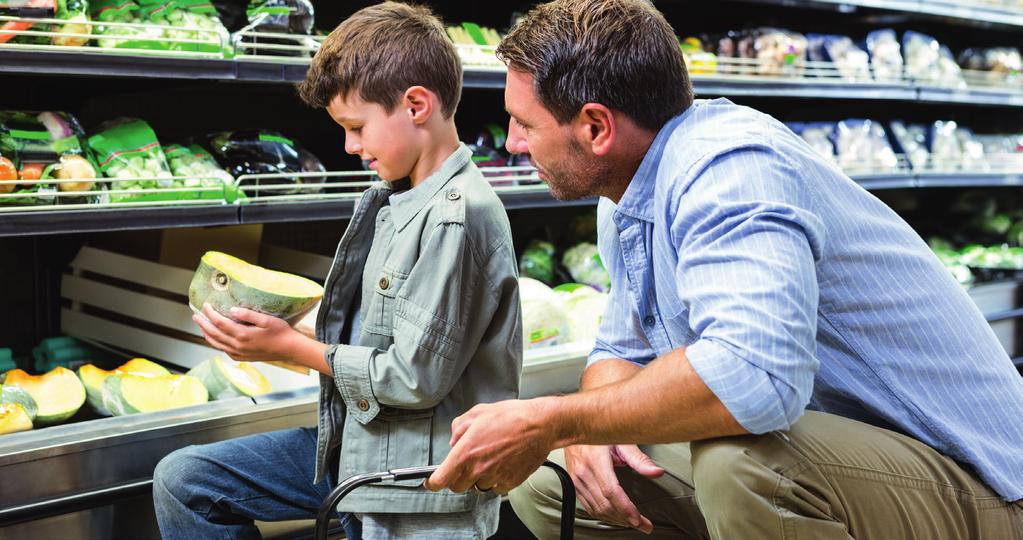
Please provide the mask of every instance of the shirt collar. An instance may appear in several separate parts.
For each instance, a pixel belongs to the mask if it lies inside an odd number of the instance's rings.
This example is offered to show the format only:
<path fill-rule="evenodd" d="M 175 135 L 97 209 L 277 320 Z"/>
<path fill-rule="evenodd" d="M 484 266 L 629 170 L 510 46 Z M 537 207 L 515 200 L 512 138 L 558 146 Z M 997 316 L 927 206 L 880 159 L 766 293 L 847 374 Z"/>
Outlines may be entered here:
<path fill-rule="evenodd" d="M 453 179 L 456 174 L 471 161 L 472 151 L 461 142 L 458 148 L 448 157 L 438 169 L 417 186 L 390 195 L 389 200 L 393 222 L 396 231 L 402 230 L 426 206 L 429 201 Z M 395 185 L 394 188 L 399 188 L 404 186 Z"/>
<path fill-rule="evenodd" d="M 622 213 L 638 219 L 653 222 L 653 196 L 655 192 L 657 174 L 664 150 L 669 139 L 679 125 L 700 103 L 694 103 L 681 113 L 671 118 L 661 127 L 619 202 L 616 209 L 618 213 Z"/>

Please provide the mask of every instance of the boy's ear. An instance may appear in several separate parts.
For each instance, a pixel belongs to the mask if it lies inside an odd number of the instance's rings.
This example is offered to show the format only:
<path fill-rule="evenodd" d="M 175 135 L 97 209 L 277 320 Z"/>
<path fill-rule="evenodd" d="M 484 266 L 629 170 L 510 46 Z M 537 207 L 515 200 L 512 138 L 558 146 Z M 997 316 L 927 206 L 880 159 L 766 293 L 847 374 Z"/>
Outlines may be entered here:
<path fill-rule="evenodd" d="M 616 120 L 612 111 L 604 105 L 596 103 L 585 103 L 581 109 L 574 123 L 574 129 L 576 136 L 581 144 L 595 155 L 600 156 L 606 155 L 613 148 L 617 135 L 617 129 Z"/>
<path fill-rule="evenodd" d="M 409 117 L 415 124 L 420 125 L 426 122 L 433 113 L 437 104 L 435 95 L 423 86 L 412 86 L 405 91 L 402 105 Z"/>

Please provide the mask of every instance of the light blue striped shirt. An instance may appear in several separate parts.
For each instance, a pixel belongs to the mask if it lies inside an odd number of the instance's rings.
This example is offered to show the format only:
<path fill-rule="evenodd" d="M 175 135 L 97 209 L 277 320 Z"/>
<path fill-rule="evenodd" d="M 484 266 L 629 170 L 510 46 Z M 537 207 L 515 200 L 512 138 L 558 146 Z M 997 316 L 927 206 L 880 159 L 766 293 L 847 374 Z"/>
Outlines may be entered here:
<path fill-rule="evenodd" d="M 972 469 L 1008 501 L 1023 499 L 1023 381 L 977 307 L 916 233 L 888 207 L 820 157 L 803 140 L 769 116 L 723 99 L 697 102 L 662 128 L 618 205 L 602 198 L 598 211 L 600 251 L 612 278 L 611 298 L 590 363 L 617 357 L 642 364 L 682 346 L 697 373 L 740 423 L 753 434 L 788 429 L 808 407 L 907 433 Z"/>

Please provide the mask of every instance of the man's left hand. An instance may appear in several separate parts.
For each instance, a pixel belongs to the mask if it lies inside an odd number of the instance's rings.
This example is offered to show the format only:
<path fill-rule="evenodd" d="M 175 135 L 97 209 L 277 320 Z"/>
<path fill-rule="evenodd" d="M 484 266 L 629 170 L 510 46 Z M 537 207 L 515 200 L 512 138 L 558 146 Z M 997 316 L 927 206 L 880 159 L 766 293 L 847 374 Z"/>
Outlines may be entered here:
<path fill-rule="evenodd" d="M 193 319 L 199 326 L 208 343 L 236 360 L 245 361 L 289 360 L 288 355 L 292 338 L 299 334 L 286 322 L 279 318 L 243 308 L 231 308 L 231 316 L 250 325 L 245 325 L 222 315 L 214 310 L 209 304 L 204 304 L 201 314 L 193 315 Z"/>
<path fill-rule="evenodd" d="M 525 481 L 529 475 L 540 467 L 554 446 L 555 436 L 548 423 L 543 421 L 545 406 L 544 398 L 528 400 L 513 400 L 478 405 L 452 422 L 452 450 L 444 461 L 425 483 L 426 488 L 435 491 L 448 488 L 455 492 L 463 492 L 475 486 L 479 490 L 504 494 Z"/>

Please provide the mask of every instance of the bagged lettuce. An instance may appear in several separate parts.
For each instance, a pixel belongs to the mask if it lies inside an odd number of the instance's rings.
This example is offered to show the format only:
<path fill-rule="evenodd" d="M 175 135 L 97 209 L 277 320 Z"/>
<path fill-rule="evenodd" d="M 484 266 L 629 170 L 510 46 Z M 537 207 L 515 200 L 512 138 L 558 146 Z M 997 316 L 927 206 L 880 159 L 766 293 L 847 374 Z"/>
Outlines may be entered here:
<path fill-rule="evenodd" d="M 153 27 L 137 28 L 131 28 L 118 26 L 98 26 L 94 28 L 94 33 L 98 36 L 97 43 L 100 47 L 109 48 L 143 49 L 152 50 L 165 50 L 169 47 L 163 39 L 165 35 L 162 29 Z M 139 5 L 131 0 L 91 0 L 90 7 L 90 13 L 93 21 L 142 24 L 148 22 L 144 19 Z"/>
<path fill-rule="evenodd" d="M 28 196 L 24 198 L 4 198 L 0 204 L 51 204 L 55 202 L 90 202 L 96 198 L 92 195 L 55 197 L 58 192 L 81 192 L 98 191 L 99 187 L 94 180 L 97 176 L 96 168 L 85 153 L 84 132 L 75 118 L 67 113 L 51 111 L 36 112 L 20 111 L 0 111 L 0 155 L 4 156 L 4 180 L 21 180 L 20 184 L 0 184 L 0 193 L 20 193 Z M 55 184 L 44 181 L 55 180 L 78 180 Z M 10 169 L 12 164 L 16 172 L 15 179 Z"/>
<path fill-rule="evenodd" d="M 560 297 L 569 321 L 570 333 L 573 342 L 582 342 L 592 346 L 595 341 L 607 304 L 609 295 L 584 284 L 570 283 L 557 286 L 553 289 Z"/>
<path fill-rule="evenodd" d="M 219 53 L 230 41 L 229 34 L 219 19 L 215 7 L 207 0 L 137 0 L 142 18 L 148 23 L 162 25 L 167 27 L 163 32 L 163 36 L 168 39 L 167 46 L 170 50 Z M 186 43 L 170 41 L 174 39 L 203 41 L 206 43 Z M 201 30 L 207 30 L 215 33 L 206 32 Z"/>
<path fill-rule="evenodd" d="M 611 282 L 610 277 L 603 264 L 596 245 L 585 242 L 576 245 L 565 252 L 562 259 L 562 263 L 575 281 L 594 287 L 599 291 L 606 291 L 610 289 Z"/>
<path fill-rule="evenodd" d="M 172 144 L 163 148 L 170 170 L 175 177 L 190 177 L 182 181 L 186 187 L 215 187 L 224 189 L 227 202 L 233 202 L 238 196 L 233 177 L 221 168 L 212 155 L 200 146 L 195 144 L 187 146 Z"/>
<path fill-rule="evenodd" d="M 551 243 L 533 239 L 523 252 L 519 262 L 519 271 L 522 276 L 534 279 L 549 284 L 554 283 L 555 273 L 555 248 Z"/>
<path fill-rule="evenodd" d="M 185 187 L 181 181 L 175 181 L 167 163 L 156 135 L 148 123 L 139 119 L 124 118 L 101 124 L 100 131 L 89 138 L 88 143 L 95 155 L 101 170 L 107 178 L 126 180 L 111 183 L 110 202 L 170 200 L 184 198 L 181 194 L 161 192 L 147 193 L 116 193 L 120 190 L 145 190 L 159 188 Z"/>
<path fill-rule="evenodd" d="M 571 329 L 569 320 L 560 296 L 544 284 L 531 278 L 519 278 L 519 290 L 522 308 L 523 336 L 523 343 L 524 349 L 528 349 L 559 345 L 571 342 Z"/>

